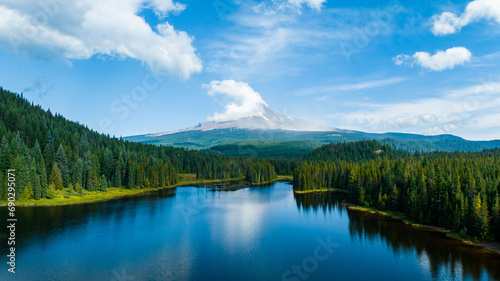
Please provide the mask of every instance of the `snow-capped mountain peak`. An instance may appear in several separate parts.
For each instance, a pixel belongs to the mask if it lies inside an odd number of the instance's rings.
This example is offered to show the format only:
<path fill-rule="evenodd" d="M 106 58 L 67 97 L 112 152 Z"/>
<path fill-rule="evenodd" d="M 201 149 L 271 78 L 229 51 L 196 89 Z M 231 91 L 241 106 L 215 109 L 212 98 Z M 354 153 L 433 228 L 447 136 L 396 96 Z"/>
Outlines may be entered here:
<path fill-rule="evenodd" d="M 277 112 L 265 105 L 263 109 L 258 115 L 250 117 L 241 118 L 237 120 L 225 121 L 211 121 L 203 123 L 183 129 L 167 132 L 152 134 L 148 135 L 152 137 L 190 131 L 208 131 L 212 130 L 233 128 L 238 129 L 250 129 L 273 130 L 305 131 L 334 131 L 335 129 L 330 127 L 324 126 L 308 121 L 300 119 L 296 119 Z"/>

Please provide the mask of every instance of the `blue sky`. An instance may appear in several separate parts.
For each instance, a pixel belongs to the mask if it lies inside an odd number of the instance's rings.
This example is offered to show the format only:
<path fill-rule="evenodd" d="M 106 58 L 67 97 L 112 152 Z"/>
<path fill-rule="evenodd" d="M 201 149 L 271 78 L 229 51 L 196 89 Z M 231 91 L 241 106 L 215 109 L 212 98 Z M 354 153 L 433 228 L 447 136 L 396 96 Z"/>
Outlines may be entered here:
<path fill-rule="evenodd" d="M 500 139 L 500 2 L 496 0 L 452 1 L 369 1 L 296 0 L 252 1 L 226 0 L 207 1 L 169 0 L 52 0 L 48 2 L 4 0 L 0 2 L 0 86 L 21 93 L 30 100 L 103 133 L 124 136 L 179 129 L 222 116 L 227 119 L 236 111 L 251 115 L 254 103 L 263 102 L 277 111 L 293 117 L 311 120 L 328 126 L 372 132 L 406 132 L 426 134 L 454 134 L 469 139 Z M 218 92 L 213 85 L 230 87 Z"/>

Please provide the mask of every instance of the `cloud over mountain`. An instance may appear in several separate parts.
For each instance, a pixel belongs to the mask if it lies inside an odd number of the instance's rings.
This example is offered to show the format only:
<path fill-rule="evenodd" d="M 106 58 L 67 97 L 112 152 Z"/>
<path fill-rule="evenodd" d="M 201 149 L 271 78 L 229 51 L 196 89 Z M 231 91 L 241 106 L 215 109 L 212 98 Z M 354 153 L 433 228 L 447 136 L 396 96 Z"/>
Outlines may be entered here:
<path fill-rule="evenodd" d="M 208 85 L 204 85 L 209 89 L 208 94 L 213 97 L 222 96 L 226 104 L 224 106 L 226 112 L 220 113 L 216 113 L 207 119 L 210 121 L 214 121 L 218 122 L 236 120 L 243 118 L 259 116 L 263 116 L 267 105 L 259 93 L 252 89 L 247 83 L 241 82 L 237 82 L 233 80 L 225 80 L 223 81 L 213 81 Z"/>
<path fill-rule="evenodd" d="M 192 42 L 193 38 L 185 32 L 175 30 L 173 26 L 162 19 L 170 13 L 178 13 L 184 9 L 184 5 L 168 0 L 114 0 L 98 1 L 92 0 L 70 1 L 65 0 L 51 1 L 37 1 L 33 0 L 19 1 L 7 0 L 0 3 L 0 48 L 15 53 L 20 53 L 44 59 L 51 58 L 63 59 L 68 61 L 89 59 L 94 56 L 108 56 L 122 59 L 129 58 L 141 61 L 157 73 L 169 73 L 187 80 L 192 74 L 202 71 L 202 64 L 195 52 Z M 144 9 L 152 9 L 159 17 L 160 23 L 153 28 L 138 14 Z"/>

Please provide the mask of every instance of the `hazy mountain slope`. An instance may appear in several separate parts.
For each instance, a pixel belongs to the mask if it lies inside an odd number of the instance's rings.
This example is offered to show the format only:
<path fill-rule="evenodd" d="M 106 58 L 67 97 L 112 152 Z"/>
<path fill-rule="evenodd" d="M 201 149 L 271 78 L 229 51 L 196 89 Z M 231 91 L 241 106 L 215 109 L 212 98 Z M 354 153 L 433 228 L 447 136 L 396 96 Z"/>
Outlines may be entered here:
<path fill-rule="evenodd" d="M 452 135 L 425 136 L 416 134 L 394 133 L 384 133 L 380 134 L 338 129 L 319 125 L 305 120 L 295 119 L 277 112 L 265 106 L 263 112 L 259 115 L 231 121 L 198 123 L 198 125 L 179 130 L 167 132 L 135 136 L 124 138 L 130 141 L 163 145 L 168 145 L 193 149 L 208 149 L 214 146 L 227 144 L 238 145 L 237 141 L 259 141 L 261 147 L 267 140 L 269 147 L 276 146 L 276 142 L 305 141 L 314 142 L 318 144 L 337 142 L 349 142 L 363 140 L 378 140 L 399 150 L 412 152 L 418 150 L 423 152 L 434 151 L 452 151 L 456 150 L 467 151 L 476 151 L 493 148 L 500 147 L 500 141 L 468 141 L 462 138 Z M 253 152 L 270 151 L 270 148 L 266 149 L 260 147 L 237 149 L 233 147 L 226 147 L 222 150 L 231 155 L 240 152 L 244 155 L 250 153 L 249 149 Z M 290 155 L 305 153 L 302 148 L 308 149 L 314 147 L 309 144 L 303 144 L 300 151 L 289 152 Z"/>
<path fill-rule="evenodd" d="M 336 129 L 329 127 L 318 125 L 318 124 L 300 119 L 296 119 L 279 113 L 266 106 L 264 106 L 263 114 L 257 116 L 242 118 L 237 120 L 218 122 L 212 121 L 203 123 L 183 129 L 167 132 L 158 133 L 146 135 L 150 137 L 157 137 L 185 132 L 196 131 L 200 131 L 204 132 L 213 130 L 234 129 L 245 129 L 268 130 L 306 131 L 335 131 Z"/>
<path fill-rule="evenodd" d="M 136 136 L 125 138 L 130 141 L 163 145 L 169 145 L 194 149 L 206 149 L 218 145 L 234 143 L 236 141 L 247 141 L 252 140 L 261 141 L 269 141 L 270 143 L 292 141 L 312 141 L 321 144 L 335 142 L 347 142 L 363 140 L 376 139 L 385 144 L 389 144 L 396 149 L 411 152 L 418 150 L 422 152 L 435 151 L 453 151 L 457 150 L 466 151 L 478 151 L 491 148 L 500 147 L 500 141 L 470 141 L 454 136 L 449 135 L 437 136 L 426 136 L 410 134 L 372 134 L 352 131 L 340 130 L 333 132 L 309 132 L 278 130 L 269 130 L 237 129 L 230 128 L 226 129 L 216 129 L 208 131 L 188 131 L 158 136 L 146 135 Z"/>

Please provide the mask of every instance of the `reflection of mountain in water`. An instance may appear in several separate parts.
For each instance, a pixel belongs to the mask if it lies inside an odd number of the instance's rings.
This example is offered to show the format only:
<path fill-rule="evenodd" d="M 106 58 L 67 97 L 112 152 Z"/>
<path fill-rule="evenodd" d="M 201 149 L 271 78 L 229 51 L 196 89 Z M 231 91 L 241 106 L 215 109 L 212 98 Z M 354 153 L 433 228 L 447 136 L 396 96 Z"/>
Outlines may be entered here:
<path fill-rule="evenodd" d="M 445 234 L 438 232 L 419 230 L 392 219 L 357 211 L 347 211 L 349 218 L 349 229 L 352 240 L 380 240 L 390 247 L 396 256 L 404 256 L 416 251 L 422 271 L 434 280 L 439 280 L 443 272 L 449 273 L 453 278 L 462 276 L 476 280 L 482 280 L 484 270 L 496 280 L 500 280 L 500 256 L 491 253 L 483 249 L 467 245 L 461 242 L 447 238 Z M 337 193 L 311 193 L 307 194 L 294 194 L 298 210 L 307 210 L 330 212 L 335 209 L 344 210 L 340 203 L 345 199 L 345 194 Z"/>

